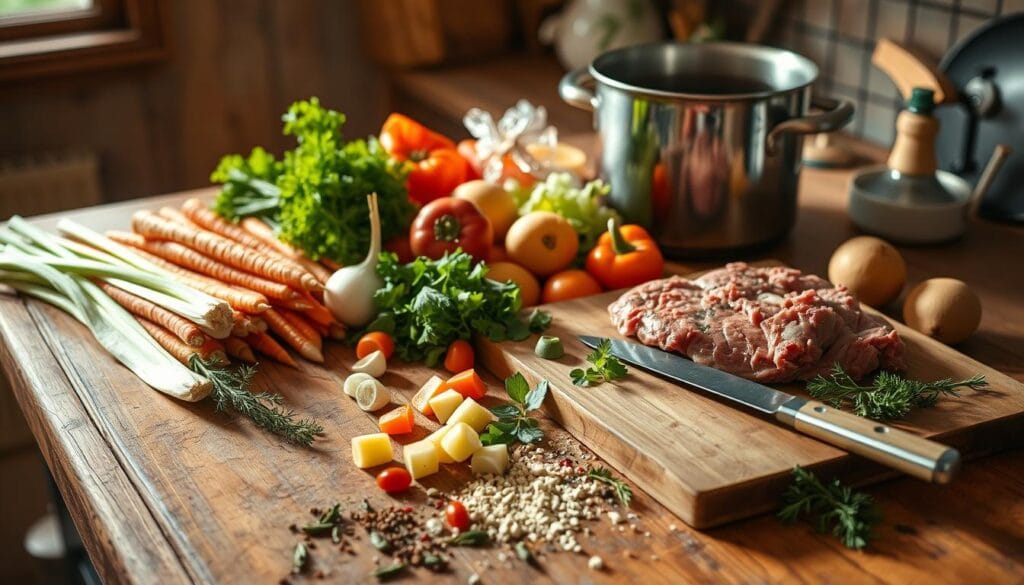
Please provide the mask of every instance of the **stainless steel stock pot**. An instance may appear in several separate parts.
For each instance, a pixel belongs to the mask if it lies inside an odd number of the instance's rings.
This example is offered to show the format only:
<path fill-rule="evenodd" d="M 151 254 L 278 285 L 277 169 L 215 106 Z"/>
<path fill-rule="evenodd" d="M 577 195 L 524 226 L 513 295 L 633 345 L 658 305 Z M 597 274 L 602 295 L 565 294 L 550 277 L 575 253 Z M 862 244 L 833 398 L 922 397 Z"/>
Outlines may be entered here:
<path fill-rule="evenodd" d="M 802 135 L 833 131 L 847 124 L 853 116 L 853 105 L 847 101 L 815 100 L 814 105 L 824 111 L 808 115 L 812 85 L 819 71 L 809 59 L 782 49 L 738 43 L 683 44 L 666 42 L 631 47 L 608 52 L 595 59 L 588 68 L 571 71 L 560 81 L 559 94 L 568 103 L 593 112 L 599 139 L 599 172 L 611 184 L 611 203 L 629 221 L 647 226 L 668 256 L 685 258 L 736 256 L 783 238 L 794 224 Z"/>

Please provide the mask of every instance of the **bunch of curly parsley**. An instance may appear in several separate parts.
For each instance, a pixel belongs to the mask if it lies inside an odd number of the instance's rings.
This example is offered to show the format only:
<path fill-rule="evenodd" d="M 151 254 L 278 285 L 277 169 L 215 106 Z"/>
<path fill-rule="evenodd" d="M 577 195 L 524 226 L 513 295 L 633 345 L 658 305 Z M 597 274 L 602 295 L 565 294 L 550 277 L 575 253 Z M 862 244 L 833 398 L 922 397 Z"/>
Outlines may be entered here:
<path fill-rule="evenodd" d="M 211 176 L 212 181 L 224 185 L 213 207 L 219 214 L 231 220 L 249 216 L 259 217 L 276 228 L 279 238 L 302 250 L 312 259 L 327 258 L 342 264 L 354 264 L 364 257 L 370 243 L 370 224 L 367 218 L 366 195 L 377 192 L 384 240 L 406 232 L 414 211 L 405 188 L 405 172 L 400 163 L 390 158 L 373 138 L 344 142 L 340 133 L 346 117 L 339 112 L 323 108 L 315 97 L 292 105 L 284 116 L 284 134 L 296 137 L 297 145 L 280 160 L 257 146 L 248 157 L 233 155 L 225 156 Z"/>

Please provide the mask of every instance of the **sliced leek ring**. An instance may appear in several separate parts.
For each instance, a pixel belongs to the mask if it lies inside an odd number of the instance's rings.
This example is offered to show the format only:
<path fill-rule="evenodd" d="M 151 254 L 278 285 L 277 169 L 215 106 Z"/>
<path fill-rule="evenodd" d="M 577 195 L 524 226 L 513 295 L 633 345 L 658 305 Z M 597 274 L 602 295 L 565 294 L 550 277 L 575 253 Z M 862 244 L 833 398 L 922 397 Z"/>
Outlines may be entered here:
<path fill-rule="evenodd" d="M 356 402 L 360 409 L 369 412 L 377 411 L 391 402 L 391 392 L 375 379 L 365 380 L 357 386 L 355 396 Z"/>

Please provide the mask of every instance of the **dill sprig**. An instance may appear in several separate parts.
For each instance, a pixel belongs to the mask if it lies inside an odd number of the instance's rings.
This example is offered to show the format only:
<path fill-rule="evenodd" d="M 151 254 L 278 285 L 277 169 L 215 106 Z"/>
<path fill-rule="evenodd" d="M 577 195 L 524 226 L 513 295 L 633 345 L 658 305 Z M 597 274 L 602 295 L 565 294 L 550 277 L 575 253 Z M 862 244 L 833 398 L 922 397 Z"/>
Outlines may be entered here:
<path fill-rule="evenodd" d="M 847 374 L 837 362 L 828 377 L 820 375 L 808 382 L 807 390 L 810 395 L 837 408 L 847 407 L 858 415 L 877 420 L 890 420 L 905 417 L 913 408 L 934 406 L 942 396 L 958 397 L 960 388 L 979 389 L 989 385 L 982 374 L 967 379 L 956 381 L 949 378 L 928 382 L 906 379 L 895 373 L 883 371 L 878 374 L 870 385 L 860 385 Z"/>
<path fill-rule="evenodd" d="M 854 491 L 836 479 L 829 483 L 823 483 L 811 472 L 797 466 L 793 470 L 793 481 L 783 494 L 783 506 L 778 513 L 778 517 L 785 522 L 795 522 L 800 516 L 813 516 L 813 523 L 819 532 L 826 533 L 831 525 L 831 532 L 847 547 L 853 549 L 863 549 L 869 542 L 873 528 L 882 518 L 873 505 L 873 499 L 867 494 Z"/>
<path fill-rule="evenodd" d="M 588 478 L 607 484 L 613 487 L 616 495 L 623 506 L 629 507 L 633 494 L 630 486 L 620 479 L 613 476 L 611 471 L 604 467 L 597 467 L 589 470 L 587 474 Z"/>
<path fill-rule="evenodd" d="M 254 367 L 247 365 L 241 365 L 234 371 L 203 360 L 194 354 L 190 359 L 190 366 L 194 371 L 210 380 L 212 387 L 211 394 L 217 411 L 221 412 L 229 409 L 251 419 L 259 427 L 279 435 L 292 442 L 304 446 L 310 446 L 317 436 L 323 433 L 323 427 L 315 421 L 308 419 L 296 420 L 294 412 L 281 409 L 284 397 L 275 393 L 250 391 L 251 381 L 256 372 Z"/>

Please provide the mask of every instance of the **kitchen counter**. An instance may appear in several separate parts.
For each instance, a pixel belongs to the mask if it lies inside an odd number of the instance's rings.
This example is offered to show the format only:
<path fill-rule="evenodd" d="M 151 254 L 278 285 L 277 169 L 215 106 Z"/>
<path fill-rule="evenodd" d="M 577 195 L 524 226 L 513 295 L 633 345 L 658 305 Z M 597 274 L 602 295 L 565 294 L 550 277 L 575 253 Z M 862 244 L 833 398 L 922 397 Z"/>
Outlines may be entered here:
<path fill-rule="evenodd" d="M 0 361 L 99 574 L 109 583 L 247 582 L 272 584 L 287 575 L 294 538 L 287 525 L 306 521 L 310 507 L 353 502 L 366 495 L 385 501 L 368 476 L 348 464 L 348 438 L 374 427 L 372 419 L 339 394 L 336 375 L 352 360 L 351 351 L 337 343 L 327 351 L 326 368 L 302 363 L 299 372 L 270 364 L 262 366 L 264 383 L 283 393 L 292 407 L 326 422 L 328 436 L 310 451 L 283 445 L 247 423 L 215 413 L 211 404 L 178 403 L 148 389 L 103 353 L 84 328 L 54 308 L 4 294 L 0 298 Z M 768 515 L 703 532 L 689 529 L 635 486 L 639 532 L 612 530 L 607 519 L 593 524 L 594 538 L 581 537 L 585 555 L 553 554 L 542 557 L 539 570 L 514 561 L 505 566 L 493 550 L 457 549 L 447 576 L 415 571 L 417 579 L 462 582 L 474 571 L 487 583 L 526 582 L 887 582 L 1019 582 L 1024 569 L 1024 451 L 1019 449 L 968 462 L 956 482 L 939 487 L 903 477 L 869 488 L 885 518 L 867 552 L 849 551 L 829 535 L 818 534 L 806 523 L 786 527 Z M 1024 254 L 1024 229 L 979 222 L 964 240 L 938 247 L 904 249 L 911 284 L 931 276 L 953 276 L 971 284 L 984 302 L 981 330 L 959 348 L 963 353 L 1024 381 L 1024 272 L 1016 268 Z M 800 215 L 793 234 L 765 255 L 823 275 L 831 250 L 854 232 L 844 212 L 849 171 L 808 170 L 802 176 Z M 126 227 L 132 210 L 174 204 L 192 195 L 211 196 L 212 189 L 62 213 L 97 230 Z M 374 552 L 364 538 L 354 543 L 359 555 L 349 556 L 322 545 L 313 555 L 334 582 L 367 582 Z M 425 367 L 396 364 L 400 391 L 407 396 L 431 373 Z M 444 489 L 466 480 L 465 475 L 424 482 Z M 586 567 L 589 554 L 602 555 L 606 569 L 597 573 Z M 51 229 L 57 217 L 38 217 L 38 224 Z M 673 266 L 681 273 L 703 265 Z M 548 436 L 562 438 L 563 432 L 552 429 Z"/>

